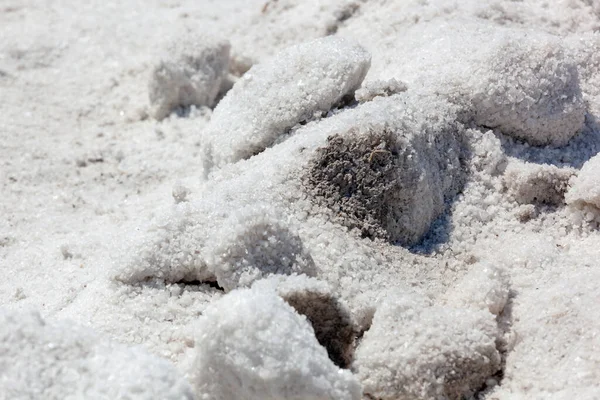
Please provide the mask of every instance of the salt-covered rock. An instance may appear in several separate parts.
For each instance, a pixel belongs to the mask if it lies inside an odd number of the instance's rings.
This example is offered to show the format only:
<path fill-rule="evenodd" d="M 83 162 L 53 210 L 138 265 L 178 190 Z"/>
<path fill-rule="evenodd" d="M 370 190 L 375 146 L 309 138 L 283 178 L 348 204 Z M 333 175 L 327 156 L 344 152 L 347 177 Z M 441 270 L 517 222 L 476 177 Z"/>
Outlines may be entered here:
<path fill-rule="evenodd" d="M 361 387 L 350 371 L 338 369 L 329 359 L 326 351 L 315 338 L 313 329 L 304 317 L 299 315 L 295 310 L 272 291 L 260 291 L 252 289 L 241 289 L 229 293 L 209 307 L 201 318 L 196 345 L 196 357 L 191 366 L 190 376 L 200 398 L 207 399 L 290 400 L 323 399 L 340 400 L 361 398 Z"/>
<path fill-rule="evenodd" d="M 566 194 L 565 198 L 568 205 L 575 210 L 579 210 L 584 220 L 600 222 L 600 153 L 586 162 L 571 183 L 571 187 Z"/>
<path fill-rule="evenodd" d="M 497 316 L 504 310 L 508 300 L 510 289 L 509 279 L 505 270 L 501 268 L 491 265 L 477 264 L 471 267 L 470 271 L 457 282 L 442 297 L 443 302 L 447 305 L 457 308 L 471 308 L 479 310 L 487 310 L 491 313 Z"/>
<path fill-rule="evenodd" d="M 351 362 L 354 349 L 354 342 L 357 330 L 347 307 L 338 300 L 329 284 L 304 275 L 296 275 L 288 276 L 276 275 L 256 282 L 253 286 L 256 290 L 262 291 L 273 290 L 300 314 L 306 316 L 314 329 L 317 341 L 327 349 L 329 357 L 335 364 L 341 367 L 347 367 Z"/>
<path fill-rule="evenodd" d="M 473 117 L 476 123 L 483 126 L 498 129 L 505 134 L 525 141 L 533 145 L 546 145 L 563 146 L 583 127 L 585 108 L 579 84 L 577 65 L 567 56 L 559 39 L 548 35 L 535 34 L 524 37 L 510 37 L 496 44 L 488 59 L 472 68 L 467 93 L 470 97 L 473 110 Z"/>
<path fill-rule="evenodd" d="M 370 67 L 370 54 L 356 43 L 337 37 L 327 37 L 288 48 L 270 59 L 254 66 L 238 80 L 215 109 L 210 124 L 202 138 L 207 167 L 217 166 L 247 158 L 261 152 L 281 139 L 293 126 L 328 111 L 347 95 L 352 94 L 360 85 Z"/>
<path fill-rule="evenodd" d="M 110 342 L 85 329 L 66 322 L 46 322 L 37 312 L 20 312 L 4 310 L 0 312 L 0 368 L 2 375 L 0 382 L 0 398 L 7 399 L 116 399 L 167 399 L 178 400 L 195 398 L 191 387 L 169 362 L 153 356 L 137 348 L 131 348 Z"/>
<path fill-rule="evenodd" d="M 518 203 L 525 204 L 537 204 L 542 203 L 554 205 L 560 205 L 565 203 L 564 197 L 570 178 L 574 175 L 575 170 L 571 168 L 560 168 L 552 165 L 516 162 L 512 162 L 508 164 L 503 177 L 503 184 Z"/>
<path fill-rule="evenodd" d="M 251 204 L 236 211 L 224 222 L 221 227 L 208 244 L 209 250 L 208 268 L 215 276 L 219 285 L 227 291 L 240 287 L 248 286 L 253 282 L 263 277 L 273 274 L 305 274 L 311 276 L 316 275 L 316 268 L 310 254 L 304 249 L 302 241 L 286 222 L 284 217 L 272 207 L 259 204 Z"/>
<path fill-rule="evenodd" d="M 148 87 L 151 112 L 156 119 L 162 119 L 177 107 L 184 106 L 213 106 L 224 79 L 227 75 L 228 69 L 230 46 L 228 41 L 205 34 L 179 37 L 169 43 L 164 50 L 152 70 Z"/>
<path fill-rule="evenodd" d="M 379 306 L 374 316 L 372 326 L 365 334 L 355 353 L 354 369 L 363 386 L 364 393 L 372 398 L 384 400 L 397 400 L 421 398 L 442 398 L 457 399 L 469 396 L 500 368 L 500 355 L 496 348 L 497 326 L 493 315 L 486 311 L 481 311 L 435 306 L 428 307 L 422 299 L 407 295 L 388 299 Z"/>
<path fill-rule="evenodd" d="M 465 176 L 461 161 L 464 156 L 463 127 L 454 121 L 456 117 L 446 102 L 436 97 L 414 98 L 398 96 L 378 98 L 356 110 L 357 121 L 355 125 L 330 136 L 325 146 L 317 150 L 306 170 L 304 178 L 305 186 L 316 202 L 332 210 L 340 222 L 350 228 L 358 228 L 364 237 L 382 238 L 405 245 L 412 245 L 418 242 L 429 229 L 430 225 L 445 209 L 445 205 L 462 187 Z"/>

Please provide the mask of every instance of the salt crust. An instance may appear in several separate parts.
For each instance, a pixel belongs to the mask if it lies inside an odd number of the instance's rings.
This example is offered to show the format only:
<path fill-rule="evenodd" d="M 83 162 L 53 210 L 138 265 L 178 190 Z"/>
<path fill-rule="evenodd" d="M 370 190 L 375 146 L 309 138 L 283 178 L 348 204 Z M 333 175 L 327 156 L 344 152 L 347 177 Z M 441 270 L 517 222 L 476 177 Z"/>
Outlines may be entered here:
<path fill-rule="evenodd" d="M 202 134 L 202 142 L 207 169 L 247 158 L 259 153 L 276 142 L 298 123 L 307 121 L 328 111 L 346 95 L 352 95 L 360 85 L 370 66 L 370 54 L 354 42 L 337 37 L 327 37 L 287 48 L 273 57 L 254 66 L 238 80 L 215 109 L 208 127 Z"/>
<path fill-rule="evenodd" d="M 173 365 L 138 348 L 131 348 L 108 341 L 89 330 L 65 321 L 47 323 L 37 312 L 4 310 L 0 310 L 0 367 L 2 374 L 0 381 L 0 399 L 12 400 L 25 399 L 129 399 L 150 400 L 154 399 L 191 400 L 195 398 L 191 387 Z"/>
<path fill-rule="evenodd" d="M 200 399 L 228 400 L 241 398 L 251 400 L 315 400 L 319 399 L 342 400 L 347 399 L 360 400 L 362 392 L 360 385 L 350 371 L 338 369 L 329 359 L 325 350 L 315 338 L 313 329 L 305 317 L 300 315 L 273 291 L 262 291 L 255 289 L 239 289 L 228 294 L 208 307 L 198 324 L 195 359 L 192 365 L 191 379 Z"/>
<path fill-rule="evenodd" d="M 213 107 L 214 103 L 228 72 L 230 45 L 228 41 L 210 34 L 188 33 L 172 40 L 166 46 L 152 70 L 148 86 L 151 113 L 157 119 L 163 119 L 171 113 L 176 107 L 201 106 Z"/>

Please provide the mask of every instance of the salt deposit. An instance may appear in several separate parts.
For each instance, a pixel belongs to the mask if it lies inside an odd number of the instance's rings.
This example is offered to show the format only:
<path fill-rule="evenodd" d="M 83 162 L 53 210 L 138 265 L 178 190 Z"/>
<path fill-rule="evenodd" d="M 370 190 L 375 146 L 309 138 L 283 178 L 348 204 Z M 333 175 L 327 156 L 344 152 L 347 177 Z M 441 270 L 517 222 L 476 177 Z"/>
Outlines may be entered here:
<path fill-rule="evenodd" d="M 595 399 L 600 388 L 598 251 L 600 247 L 598 178 L 600 143 L 600 50 L 598 5 L 593 1 L 492 0 L 306 0 L 209 0 L 45 1 L 27 2 L 7 0 L 0 7 L 0 184 L 0 269 L 0 334 L 6 338 L 0 360 L 8 379 L 0 379 L 2 398 L 353 398 L 369 398 Z"/>

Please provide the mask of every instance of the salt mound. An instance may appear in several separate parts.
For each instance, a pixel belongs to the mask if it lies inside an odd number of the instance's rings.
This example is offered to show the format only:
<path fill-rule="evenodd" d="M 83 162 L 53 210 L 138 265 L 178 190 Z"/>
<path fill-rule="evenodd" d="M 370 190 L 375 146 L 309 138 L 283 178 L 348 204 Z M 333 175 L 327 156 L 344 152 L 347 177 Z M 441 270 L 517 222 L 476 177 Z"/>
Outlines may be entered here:
<path fill-rule="evenodd" d="M 269 60 L 254 66 L 245 74 L 235 84 L 215 109 L 209 126 L 202 136 L 207 167 L 217 166 L 247 158 L 259 153 L 279 140 L 295 125 L 328 111 L 347 95 L 351 95 L 360 85 L 370 67 L 370 55 L 362 47 L 348 40 L 337 37 L 327 37 L 288 48 Z"/>
<path fill-rule="evenodd" d="M 303 246 L 301 239 L 294 233 L 281 214 L 266 205 L 255 205 L 251 204 L 238 210 L 223 223 L 221 228 L 208 245 L 211 249 L 208 263 L 208 267 L 214 274 L 220 286 L 229 291 L 239 287 L 248 286 L 253 282 L 265 276 L 272 274 L 304 274 L 312 276 L 316 275 L 316 268 L 312 259 Z"/>
<path fill-rule="evenodd" d="M 341 370 L 330 361 L 324 348 L 317 342 L 310 324 L 272 291 L 262 292 L 251 289 L 241 289 L 231 292 L 212 304 L 205 312 L 198 326 L 197 354 L 190 373 L 200 399 L 231 399 L 282 400 L 361 399 L 361 386 L 349 371 Z"/>
<path fill-rule="evenodd" d="M 564 204 L 564 196 L 568 187 L 569 179 L 574 175 L 575 171 L 570 168 L 560 168 L 550 165 L 542 165 L 531 163 L 512 162 L 508 164 L 503 177 L 503 182 L 508 191 L 518 203 L 525 204 L 537 204 L 542 203 L 554 205 L 560 205 Z"/>
<path fill-rule="evenodd" d="M 365 334 L 355 353 L 354 367 L 367 395 L 371 398 L 386 400 L 397 400 L 421 398 L 444 398 L 457 399 L 469 396 L 500 368 L 500 355 L 496 348 L 497 326 L 493 316 L 486 311 L 481 311 L 434 306 L 428 307 L 425 302 L 413 296 L 390 297 L 378 307 L 371 327 Z"/>
<path fill-rule="evenodd" d="M 351 363 L 354 347 L 354 340 L 357 332 L 348 309 L 335 297 L 329 284 L 306 276 L 273 276 L 256 282 L 252 287 L 259 291 L 273 290 L 300 314 L 306 316 L 314 329 L 316 337 L 320 344 L 326 348 L 330 359 L 337 365 L 341 367 L 347 367 Z"/>
<path fill-rule="evenodd" d="M 2 378 L 0 382 L 0 397 L 8 399 L 96 399 L 195 399 L 191 387 L 168 362 L 150 355 L 140 349 L 127 347 L 112 343 L 96 335 L 90 330 L 77 327 L 65 322 L 45 322 L 37 312 L 18 312 L 3 310 L 0 314 L 0 346 Z"/>
<path fill-rule="evenodd" d="M 585 107 L 579 85 L 577 66 L 573 60 L 565 55 L 565 51 L 559 39 L 548 35 L 530 35 L 526 38 L 518 37 L 510 38 L 500 43 L 485 62 L 478 65 L 473 69 L 467 93 L 471 97 L 475 123 L 479 125 L 498 129 L 508 135 L 525 141 L 533 145 L 546 145 L 563 146 L 582 128 L 585 114 Z"/>
<path fill-rule="evenodd" d="M 574 209 L 581 211 L 581 217 L 588 222 L 595 221 L 600 224 L 600 153 L 586 162 L 572 182 L 571 186 L 566 195 L 566 202 Z"/>
<path fill-rule="evenodd" d="M 304 181 L 308 191 L 318 203 L 327 207 L 337 214 L 346 227 L 359 229 L 363 237 L 382 238 L 405 245 L 412 245 L 418 242 L 429 229 L 432 222 L 444 211 L 446 202 L 459 192 L 464 181 L 464 172 L 460 161 L 465 155 L 462 141 L 463 127 L 455 122 L 455 115 L 448 104 L 436 97 L 417 99 L 414 104 L 407 103 L 404 97 L 393 96 L 388 98 L 378 98 L 359 111 L 362 115 L 355 126 L 330 136 L 325 146 L 317 150 L 305 174 Z"/>
<path fill-rule="evenodd" d="M 163 119 L 178 106 L 213 106 L 224 78 L 227 76 L 229 60 L 230 45 L 228 41 L 208 35 L 192 35 L 177 38 L 167 45 L 152 71 L 148 87 L 152 115 L 157 119 Z"/>
<path fill-rule="evenodd" d="M 471 308 L 479 310 L 487 310 L 498 317 L 504 309 L 508 300 L 510 288 L 509 279 L 505 270 L 491 265 L 485 265 L 477 264 L 472 266 L 470 271 L 449 289 L 442 298 L 445 304 L 457 308 Z"/>

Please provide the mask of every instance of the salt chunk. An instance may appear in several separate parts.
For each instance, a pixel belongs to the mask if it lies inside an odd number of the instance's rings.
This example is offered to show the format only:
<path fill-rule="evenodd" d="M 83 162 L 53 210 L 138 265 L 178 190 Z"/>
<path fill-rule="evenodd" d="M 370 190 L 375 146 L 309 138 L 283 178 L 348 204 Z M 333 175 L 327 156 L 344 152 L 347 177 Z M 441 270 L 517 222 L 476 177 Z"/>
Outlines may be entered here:
<path fill-rule="evenodd" d="M 208 35 L 200 35 L 196 34 L 177 38 L 167 45 L 152 71 L 148 87 L 151 112 L 156 119 L 162 119 L 169 115 L 176 107 L 197 106 L 213 106 L 222 84 L 227 75 L 228 69 L 230 46 L 228 41 Z"/>
<path fill-rule="evenodd" d="M 401 96 L 379 98 L 358 107 L 349 114 L 356 117 L 354 125 L 329 136 L 327 144 L 316 151 L 305 171 L 304 184 L 315 202 L 332 210 L 343 225 L 358 229 L 363 237 L 381 238 L 404 245 L 414 245 L 427 233 L 432 223 L 445 210 L 446 202 L 459 192 L 465 179 L 465 172 L 461 162 L 465 149 L 463 141 L 464 128 L 456 122 L 450 106 L 443 100 L 434 96 L 421 98 Z"/>
<path fill-rule="evenodd" d="M 255 65 L 239 79 L 214 110 L 211 121 L 202 138 L 207 165 L 219 166 L 250 157 L 261 152 L 266 148 L 272 145 L 298 123 L 312 119 L 315 113 L 327 112 L 346 95 L 351 94 L 359 87 L 370 66 L 370 54 L 357 44 L 349 40 L 337 37 L 326 37 L 288 48 L 265 62 Z"/>
<path fill-rule="evenodd" d="M 426 307 L 420 299 L 408 295 L 389 299 L 378 307 L 371 327 L 365 334 L 356 351 L 354 368 L 363 386 L 365 394 L 372 398 L 384 400 L 399 400 L 421 398 L 458 398 L 469 397 L 487 381 L 500 367 L 500 354 L 496 348 L 497 326 L 493 316 L 489 312 L 436 306 Z"/>
<path fill-rule="evenodd" d="M 339 369 L 329 360 L 326 350 L 319 344 L 309 323 L 271 290 L 264 292 L 251 289 L 238 289 L 226 295 L 207 308 L 198 326 L 198 338 L 196 342 L 196 355 L 189 374 L 200 398 L 220 400 L 238 399 L 259 400 L 310 399 L 329 399 L 333 400 L 360 399 L 362 394 L 360 385 L 350 371 Z"/>
<path fill-rule="evenodd" d="M 584 126 L 585 106 L 580 89 L 577 66 L 565 53 L 560 40 L 549 35 L 530 35 L 525 37 L 507 39 L 494 50 L 487 61 L 476 66 L 472 70 L 469 84 L 475 123 L 486 127 L 497 128 L 505 134 L 525 141 L 533 145 L 546 145 L 563 146 Z"/>
<path fill-rule="evenodd" d="M 258 279 L 273 274 L 304 274 L 312 276 L 316 275 L 316 268 L 311 256 L 304 248 L 302 241 L 285 220 L 272 206 L 257 204 L 251 204 L 238 210 L 222 223 L 221 227 L 206 246 L 211 249 L 208 258 L 208 268 L 216 277 L 218 284 L 227 291 L 240 287 L 248 286 Z"/>

